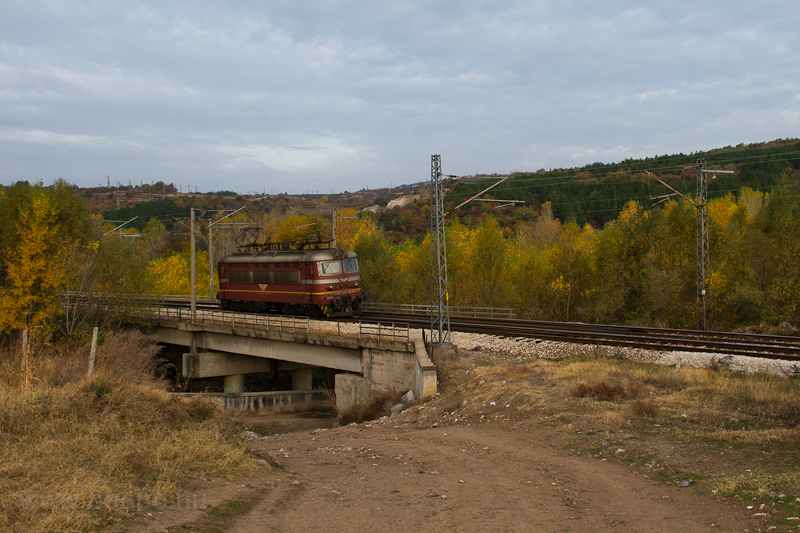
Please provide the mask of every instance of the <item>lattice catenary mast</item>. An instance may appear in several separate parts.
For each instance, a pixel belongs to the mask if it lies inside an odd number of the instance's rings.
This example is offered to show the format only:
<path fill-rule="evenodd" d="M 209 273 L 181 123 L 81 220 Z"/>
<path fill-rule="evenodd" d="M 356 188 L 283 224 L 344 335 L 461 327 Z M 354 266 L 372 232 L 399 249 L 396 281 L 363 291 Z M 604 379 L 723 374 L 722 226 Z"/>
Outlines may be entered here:
<path fill-rule="evenodd" d="M 449 300 L 447 282 L 447 258 L 444 219 L 444 193 L 441 168 L 441 155 L 432 155 L 431 160 L 431 315 L 431 343 L 436 344 L 449 344 L 450 338 Z"/>
<path fill-rule="evenodd" d="M 705 158 L 698 158 L 696 166 L 698 170 L 697 185 L 697 195 L 695 200 L 689 198 L 648 171 L 644 172 L 674 192 L 659 197 L 659 203 L 668 199 L 677 193 L 693 205 L 697 209 L 696 230 L 696 251 L 697 261 L 696 276 L 697 298 L 697 325 L 698 329 L 706 330 L 710 280 L 709 241 L 708 188 L 708 173 L 713 173 L 712 179 L 716 178 L 716 174 L 733 174 L 735 171 L 723 170 L 707 170 Z"/>
<path fill-rule="evenodd" d="M 709 277 L 710 273 L 709 250 L 708 199 L 708 184 L 705 159 L 700 157 L 697 161 L 698 173 L 696 206 L 697 210 L 696 231 L 697 241 L 696 245 L 697 261 L 697 305 L 698 329 L 707 330 L 707 314 Z"/>

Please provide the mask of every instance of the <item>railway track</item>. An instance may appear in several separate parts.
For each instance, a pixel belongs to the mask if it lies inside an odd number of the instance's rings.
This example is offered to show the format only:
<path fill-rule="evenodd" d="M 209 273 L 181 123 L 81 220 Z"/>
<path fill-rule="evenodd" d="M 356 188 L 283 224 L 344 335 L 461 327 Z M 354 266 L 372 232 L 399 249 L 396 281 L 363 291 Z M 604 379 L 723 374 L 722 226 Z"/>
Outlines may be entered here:
<path fill-rule="evenodd" d="M 510 337 L 526 338 L 591 345 L 613 346 L 661 351 L 677 351 L 700 352 L 728 355 L 737 355 L 793 361 L 800 361 L 800 337 L 673 329 L 607 325 L 496 318 L 483 318 L 450 316 L 450 331 Z M 370 322 L 407 324 L 411 328 L 429 329 L 430 319 L 428 314 L 364 312 L 360 316 L 347 319 L 337 319 L 344 322 Z M 218 307 L 208 303 L 198 303 L 198 309 L 212 310 Z M 189 302 L 171 302 L 165 305 L 177 307 L 189 307 Z"/>
<path fill-rule="evenodd" d="M 450 331 L 477 333 L 507 337 L 518 337 L 593 345 L 615 346 L 663 351 L 688 351 L 800 361 L 800 337 L 779 336 L 686 330 L 540 321 L 528 320 L 458 317 L 450 316 Z M 429 315 L 409 314 L 363 313 L 359 320 L 373 320 L 383 322 L 407 322 L 410 327 L 430 328 L 430 319 Z"/>

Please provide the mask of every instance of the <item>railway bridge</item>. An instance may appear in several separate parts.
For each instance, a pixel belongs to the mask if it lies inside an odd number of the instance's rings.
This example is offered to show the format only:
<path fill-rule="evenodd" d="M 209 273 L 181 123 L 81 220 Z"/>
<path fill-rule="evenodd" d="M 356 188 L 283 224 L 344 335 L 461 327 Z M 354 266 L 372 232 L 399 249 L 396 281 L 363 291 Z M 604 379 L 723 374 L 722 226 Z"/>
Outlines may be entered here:
<path fill-rule="evenodd" d="M 188 378 L 222 377 L 225 384 L 224 393 L 216 395 L 225 407 L 256 410 L 295 410 L 312 407 L 315 402 L 323 401 L 322 392 L 313 390 L 312 368 L 321 367 L 342 371 L 335 376 L 335 392 L 337 407 L 344 408 L 366 399 L 377 391 L 391 389 L 413 391 L 417 399 L 427 400 L 436 394 L 437 380 L 435 367 L 429 358 L 423 340 L 410 338 L 408 325 L 341 324 L 333 322 L 318 322 L 305 318 L 212 311 L 197 311 L 193 316 L 188 309 L 158 308 L 147 310 L 137 321 L 147 323 L 158 342 L 188 347 L 183 357 L 183 375 Z M 244 375 L 270 371 L 292 371 L 292 390 L 279 393 L 246 393 L 244 389 Z"/>

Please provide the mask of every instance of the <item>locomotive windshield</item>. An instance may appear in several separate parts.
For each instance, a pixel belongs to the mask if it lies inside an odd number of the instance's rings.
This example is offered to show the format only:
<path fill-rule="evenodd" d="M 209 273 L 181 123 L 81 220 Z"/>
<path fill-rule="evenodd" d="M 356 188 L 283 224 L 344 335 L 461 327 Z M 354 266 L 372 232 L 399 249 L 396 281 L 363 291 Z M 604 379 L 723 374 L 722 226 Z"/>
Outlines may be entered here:
<path fill-rule="evenodd" d="M 357 259 L 353 258 L 354 259 L 346 259 L 343 261 L 344 267 L 344 271 L 347 272 L 353 272 L 358 271 L 358 266 Z"/>
<path fill-rule="evenodd" d="M 320 261 L 318 264 L 319 274 L 324 275 L 337 274 L 342 272 L 341 265 L 339 261 L 333 260 L 335 261 Z"/>

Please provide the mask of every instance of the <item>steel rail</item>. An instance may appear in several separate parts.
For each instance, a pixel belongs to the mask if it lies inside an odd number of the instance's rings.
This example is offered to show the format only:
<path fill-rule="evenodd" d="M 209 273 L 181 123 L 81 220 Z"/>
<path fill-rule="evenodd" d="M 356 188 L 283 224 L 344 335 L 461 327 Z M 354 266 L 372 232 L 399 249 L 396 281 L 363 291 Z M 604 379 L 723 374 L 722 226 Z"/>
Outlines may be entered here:
<path fill-rule="evenodd" d="M 572 330 L 576 327 L 582 331 L 595 331 L 601 333 L 626 333 L 632 335 L 649 335 L 657 337 L 697 338 L 707 340 L 725 340 L 734 342 L 781 345 L 800 346 L 800 337 L 757 334 L 679 329 L 611 325 L 571 322 L 559 322 L 515 319 L 515 320 L 502 320 L 482 319 L 483 324 L 512 325 L 522 327 Z M 362 317 L 371 317 L 377 315 L 372 313 L 363 313 Z M 413 314 L 400 315 L 409 318 L 416 318 Z M 391 316 L 399 316 L 395 314 Z"/>
<path fill-rule="evenodd" d="M 800 360 L 800 338 L 794 337 L 716 332 L 704 332 L 693 330 L 673 330 L 662 328 L 642 328 L 627 326 L 609 326 L 593 324 L 547 322 L 543 321 L 451 318 L 451 328 L 455 331 L 478 333 L 510 337 L 522 337 L 573 343 L 616 346 L 664 351 L 689 351 L 771 358 L 795 361 Z M 403 320 L 413 327 L 425 327 L 428 318 L 423 315 L 386 315 L 363 314 L 361 320 Z"/>

